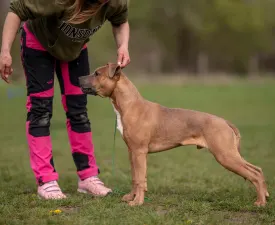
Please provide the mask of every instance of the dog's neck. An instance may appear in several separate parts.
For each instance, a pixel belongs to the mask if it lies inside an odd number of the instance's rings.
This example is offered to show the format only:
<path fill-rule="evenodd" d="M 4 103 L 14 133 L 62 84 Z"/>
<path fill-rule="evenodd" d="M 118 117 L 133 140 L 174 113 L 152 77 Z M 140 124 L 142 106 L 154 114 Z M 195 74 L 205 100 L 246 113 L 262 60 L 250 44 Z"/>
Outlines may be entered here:
<path fill-rule="evenodd" d="M 110 98 L 116 109 L 121 113 L 125 112 L 132 104 L 142 100 L 143 99 L 139 92 L 133 83 L 122 73 L 120 76 L 120 78 L 117 82 L 116 86 Z"/>

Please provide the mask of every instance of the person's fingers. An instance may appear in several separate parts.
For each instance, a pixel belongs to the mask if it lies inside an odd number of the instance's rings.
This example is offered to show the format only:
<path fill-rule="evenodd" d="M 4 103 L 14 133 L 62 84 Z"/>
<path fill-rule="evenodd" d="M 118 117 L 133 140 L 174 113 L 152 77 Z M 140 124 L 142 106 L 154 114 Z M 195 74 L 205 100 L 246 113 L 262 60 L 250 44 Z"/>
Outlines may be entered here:
<path fill-rule="evenodd" d="M 1 77 L 6 83 L 10 83 L 8 79 L 8 76 L 6 74 L 5 76 L 3 72 L 1 75 Z"/>
<path fill-rule="evenodd" d="M 11 73 L 11 67 L 9 66 L 5 66 L 5 69 L 4 74 L 6 75 L 10 75 Z"/>
<path fill-rule="evenodd" d="M 123 53 L 118 53 L 117 64 L 120 65 L 121 65 L 123 58 Z"/>
<path fill-rule="evenodd" d="M 126 66 L 129 58 L 126 56 L 125 56 L 122 61 L 121 66 L 122 68 Z"/>
<path fill-rule="evenodd" d="M 0 74 L 2 79 L 6 82 L 7 82 L 7 79 L 4 72 L 5 68 L 1 65 L 0 70 Z"/>
<path fill-rule="evenodd" d="M 128 55 L 124 57 L 123 62 L 121 66 L 123 68 L 127 66 L 130 62 L 130 58 L 129 55 Z"/>
<path fill-rule="evenodd" d="M 129 56 L 126 64 L 126 65 L 130 64 L 131 61 Z"/>
<path fill-rule="evenodd" d="M 11 67 L 9 66 L 5 66 L 4 73 L 3 71 L 4 75 L 4 80 L 8 83 L 9 83 L 9 79 L 8 78 L 11 73 Z"/>

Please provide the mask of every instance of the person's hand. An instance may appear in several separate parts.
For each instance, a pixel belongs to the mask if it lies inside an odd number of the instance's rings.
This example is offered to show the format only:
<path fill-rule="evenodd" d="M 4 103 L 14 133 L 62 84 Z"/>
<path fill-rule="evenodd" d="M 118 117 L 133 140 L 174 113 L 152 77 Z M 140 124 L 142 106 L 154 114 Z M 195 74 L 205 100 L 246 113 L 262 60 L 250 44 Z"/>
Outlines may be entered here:
<path fill-rule="evenodd" d="M 13 70 L 11 66 L 12 66 L 12 58 L 9 52 L 1 52 L 0 55 L 0 73 L 1 77 L 5 82 L 10 83 L 9 79 L 8 79 L 11 74 L 12 74 Z"/>
<path fill-rule="evenodd" d="M 127 66 L 130 62 L 129 52 L 127 47 L 123 47 L 123 46 L 119 48 L 118 47 L 117 53 L 118 57 L 117 60 L 117 64 L 121 66 L 121 68 L 123 68 Z"/>

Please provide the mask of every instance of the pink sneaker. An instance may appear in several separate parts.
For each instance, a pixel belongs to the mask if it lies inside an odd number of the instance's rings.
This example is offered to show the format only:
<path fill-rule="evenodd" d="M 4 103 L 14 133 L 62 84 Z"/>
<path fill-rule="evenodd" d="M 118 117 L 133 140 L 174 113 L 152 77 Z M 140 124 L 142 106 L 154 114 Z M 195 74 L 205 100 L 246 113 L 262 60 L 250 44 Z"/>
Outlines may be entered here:
<path fill-rule="evenodd" d="M 62 192 L 57 182 L 58 181 L 51 181 L 39 186 L 38 187 L 38 196 L 43 199 L 63 199 L 67 197 L 62 193 Z"/>
<path fill-rule="evenodd" d="M 112 190 L 104 186 L 104 183 L 97 177 L 90 177 L 86 179 L 82 181 L 83 180 L 79 180 L 78 183 L 78 189 L 77 191 L 81 193 L 88 193 L 94 196 L 98 196 L 103 197 L 107 195 L 107 194 L 112 192 Z"/>

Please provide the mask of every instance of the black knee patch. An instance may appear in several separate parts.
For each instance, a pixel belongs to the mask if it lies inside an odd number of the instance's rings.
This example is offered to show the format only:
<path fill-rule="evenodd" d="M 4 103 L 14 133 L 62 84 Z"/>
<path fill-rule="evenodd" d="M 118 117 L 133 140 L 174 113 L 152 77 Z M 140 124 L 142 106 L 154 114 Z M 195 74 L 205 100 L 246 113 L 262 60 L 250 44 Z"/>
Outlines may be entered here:
<path fill-rule="evenodd" d="M 86 106 L 87 102 L 87 96 L 85 95 L 67 95 L 66 98 L 66 102 L 68 110 L 66 114 L 66 115 L 70 122 L 72 131 L 79 133 L 91 132 L 90 122 L 88 118 Z"/>
<path fill-rule="evenodd" d="M 89 63 L 88 56 L 88 52 L 87 48 L 83 50 L 78 58 L 70 62 L 69 63 L 69 70 L 70 82 L 75 86 L 80 87 L 78 78 L 81 76 L 89 75 L 90 73 Z"/>
<path fill-rule="evenodd" d="M 81 153 L 77 153 L 77 152 L 72 154 L 74 162 L 77 168 L 77 171 L 80 171 L 90 168 L 89 163 L 89 159 L 87 155 Z"/>
<path fill-rule="evenodd" d="M 49 129 L 50 125 L 50 121 L 52 117 L 52 102 L 53 98 L 51 97 L 45 98 L 35 97 L 31 97 L 31 104 L 32 104 L 30 112 L 29 111 L 27 120 L 31 123 L 29 123 L 29 134 L 30 134 L 35 137 L 49 136 L 50 135 L 50 131 Z"/>

